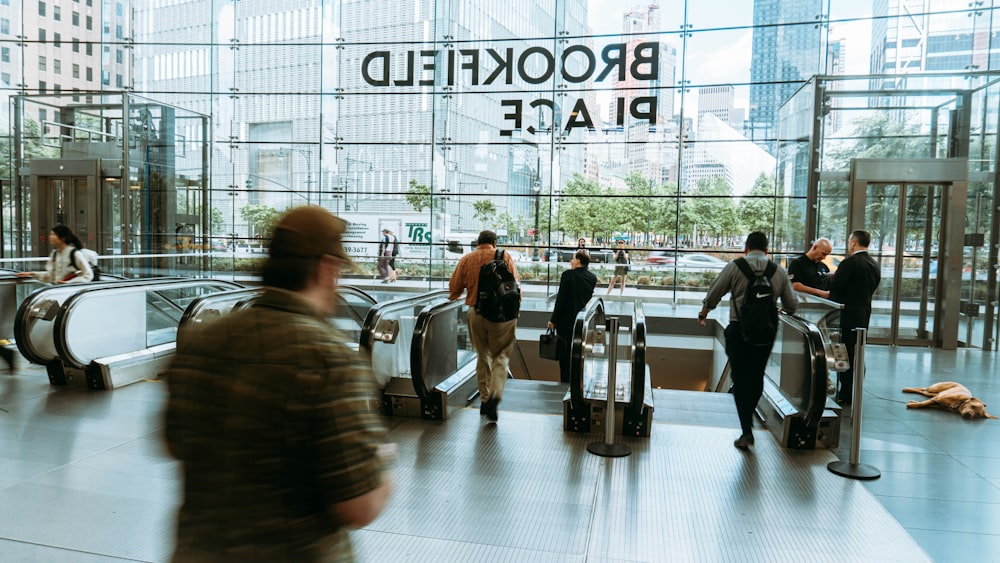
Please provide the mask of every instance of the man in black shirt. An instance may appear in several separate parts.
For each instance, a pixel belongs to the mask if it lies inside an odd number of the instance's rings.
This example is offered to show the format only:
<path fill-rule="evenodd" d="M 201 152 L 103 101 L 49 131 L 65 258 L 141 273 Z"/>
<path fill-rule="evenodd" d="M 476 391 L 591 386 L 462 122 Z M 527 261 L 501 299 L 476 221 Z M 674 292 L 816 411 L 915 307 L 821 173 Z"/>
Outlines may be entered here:
<path fill-rule="evenodd" d="M 825 298 L 829 298 L 829 269 L 823 261 L 832 251 L 832 246 L 829 240 L 824 237 L 816 240 L 807 252 L 790 262 L 788 266 L 788 272 L 794 290 Z"/>
<path fill-rule="evenodd" d="M 558 351 L 560 367 L 560 377 L 562 382 L 568 383 L 570 374 L 570 356 L 574 323 L 577 315 L 586 305 L 593 295 L 597 281 L 596 275 L 588 270 L 590 259 L 586 249 L 576 251 L 570 263 L 572 268 L 562 273 L 554 309 L 548 323 L 548 328 L 555 328 L 558 336 Z"/>

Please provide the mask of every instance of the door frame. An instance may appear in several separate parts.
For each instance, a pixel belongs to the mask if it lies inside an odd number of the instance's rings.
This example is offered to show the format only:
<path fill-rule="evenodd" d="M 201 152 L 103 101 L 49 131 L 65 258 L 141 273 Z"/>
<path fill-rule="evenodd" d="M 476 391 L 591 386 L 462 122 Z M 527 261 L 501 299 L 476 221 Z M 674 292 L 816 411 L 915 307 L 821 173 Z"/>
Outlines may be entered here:
<path fill-rule="evenodd" d="M 957 348 L 961 305 L 961 283 L 944 284 L 944 280 L 961 280 L 966 212 L 968 192 L 968 160 L 964 158 L 942 159 L 852 159 L 850 165 L 847 228 L 848 233 L 865 228 L 865 214 L 867 199 L 867 188 L 869 184 L 924 185 L 938 185 L 942 187 L 941 200 L 941 237 L 938 254 L 938 273 L 934 283 L 937 299 L 934 309 L 934 346 L 949 350 Z"/>

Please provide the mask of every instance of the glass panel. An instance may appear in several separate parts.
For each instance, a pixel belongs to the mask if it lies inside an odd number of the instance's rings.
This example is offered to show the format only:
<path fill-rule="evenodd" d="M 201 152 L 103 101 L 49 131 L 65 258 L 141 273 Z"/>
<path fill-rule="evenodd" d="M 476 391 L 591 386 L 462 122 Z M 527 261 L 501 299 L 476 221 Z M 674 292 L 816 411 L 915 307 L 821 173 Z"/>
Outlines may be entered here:
<path fill-rule="evenodd" d="M 868 252 L 880 266 L 882 279 L 873 297 L 873 313 L 870 321 L 869 338 L 891 339 L 895 336 L 892 332 L 895 284 L 899 281 L 895 279 L 896 249 L 896 235 L 899 218 L 900 185 L 876 185 L 868 185 L 864 224 L 872 237 Z M 876 302 L 882 306 L 875 308 Z"/>

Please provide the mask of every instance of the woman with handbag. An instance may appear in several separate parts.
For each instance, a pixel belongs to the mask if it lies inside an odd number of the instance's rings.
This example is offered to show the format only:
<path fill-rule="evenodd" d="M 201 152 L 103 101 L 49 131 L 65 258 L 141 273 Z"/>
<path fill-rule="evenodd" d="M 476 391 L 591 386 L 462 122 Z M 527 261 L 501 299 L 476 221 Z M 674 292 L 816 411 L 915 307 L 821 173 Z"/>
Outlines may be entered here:
<path fill-rule="evenodd" d="M 559 351 L 558 356 L 560 367 L 560 380 L 565 383 L 570 382 L 570 352 L 574 323 L 577 315 L 586 305 L 593 295 L 597 282 L 597 276 L 588 270 L 590 258 L 586 250 L 577 250 L 570 262 L 572 268 L 562 273 L 554 308 L 547 328 L 555 328 L 558 337 Z"/>

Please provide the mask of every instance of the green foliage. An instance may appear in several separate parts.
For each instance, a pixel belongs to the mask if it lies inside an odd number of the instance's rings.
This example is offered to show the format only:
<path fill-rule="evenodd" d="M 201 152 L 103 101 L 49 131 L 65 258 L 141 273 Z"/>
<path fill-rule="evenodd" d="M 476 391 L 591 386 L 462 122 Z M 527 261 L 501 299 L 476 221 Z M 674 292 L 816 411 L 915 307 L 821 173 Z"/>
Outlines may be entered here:
<path fill-rule="evenodd" d="M 58 149 L 41 145 L 41 131 L 39 123 L 29 118 L 25 117 L 23 121 L 22 135 L 23 141 L 23 156 L 26 161 L 34 158 L 54 158 L 58 156 Z M 12 178 L 11 168 L 13 156 L 13 149 L 10 136 L 2 136 L 0 140 L 0 178 Z"/>
<path fill-rule="evenodd" d="M 775 219 L 776 210 L 775 187 L 774 178 L 761 173 L 758 177 L 750 191 L 739 202 L 738 215 L 744 231 L 749 232 L 758 230 L 767 233 L 771 232 Z"/>
<path fill-rule="evenodd" d="M 223 233 L 225 225 L 223 213 L 220 209 L 213 207 L 210 213 L 210 226 L 211 234 L 216 235 Z"/>
<path fill-rule="evenodd" d="M 265 239 L 270 239 L 274 228 L 283 215 L 273 208 L 263 204 L 249 204 L 240 209 L 240 216 L 250 225 L 255 236 Z"/>
<path fill-rule="evenodd" d="M 405 197 L 408 204 L 418 213 L 431 206 L 431 194 L 429 186 L 418 184 L 416 179 L 411 179 Z"/>
<path fill-rule="evenodd" d="M 485 222 L 492 218 L 496 215 L 496 206 L 492 200 L 488 199 L 479 199 L 473 203 L 474 212 L 473 217 L 480 221 Z"/>

